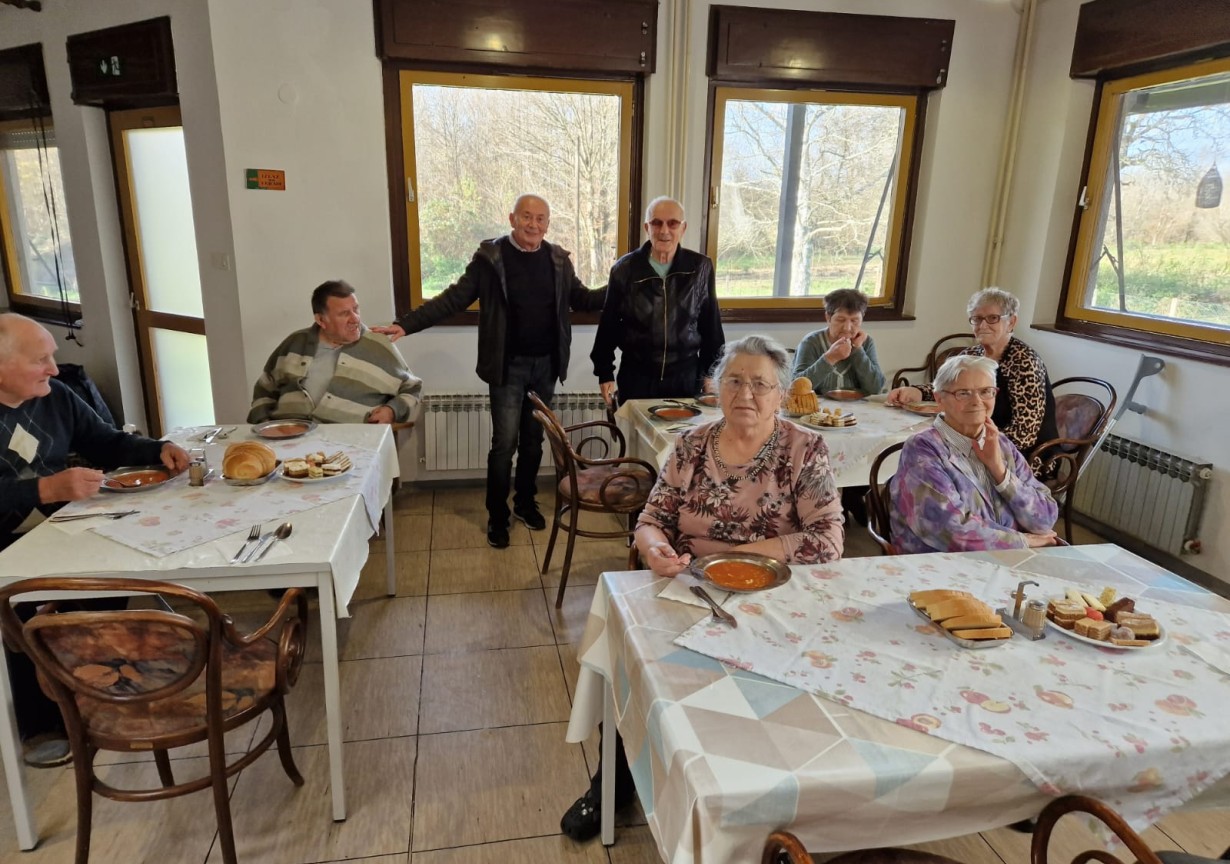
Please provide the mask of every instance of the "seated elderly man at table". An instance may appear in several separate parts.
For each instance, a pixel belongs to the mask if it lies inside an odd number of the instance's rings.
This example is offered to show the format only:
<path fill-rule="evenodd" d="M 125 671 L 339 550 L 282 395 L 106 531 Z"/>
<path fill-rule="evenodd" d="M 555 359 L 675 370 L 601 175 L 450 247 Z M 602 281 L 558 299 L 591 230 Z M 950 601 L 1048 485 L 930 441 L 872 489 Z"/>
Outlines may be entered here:
<path fill-rule="evenodd" d="M 309 418 L 332 423 L 388 423 L 408 421 L 417 407 L 423 382 L 412 374 L 401 355 L 386 336 L 375 333 L 362 324 L 355 289 L 343 280 L 330 280 L 313 290 L 311 304 L 315 324 L 289 334 L 270 356 L 254 388 L 252 405 L 247 420 L 252 423 L 281 418 Z"/>
<path fill-rule="evenodd" d="M 959 355 L 944 362 L 934 380 L 935 396 L 942 410 L 931 426 L 908 439 L 900 455 L 899 467 L 889 485 L 891 503 L 890 526 L 893 543 L 903 553 L 982 551 L 1055 545 L 1058 508 L 1048 489 L 1036 479 L 1022 454 L 990 418 L 997 394 L 995 361 L 981 356 Z"/>
<path fill-rule="evenodd" d="M 809 564 L 837 560 L 843 553 L 844 534 L 841 504 L 825 443 L 819 434 L 777 416 L 790 379 L 790 362 L 785 349 L 769 338 L 752 336 L 727 344 L 715 370 L 722 419 L 681 433 L 637 522 L 636 541 L 642 560 L 658 576 L 673 577 L 686 569 L 694 557 L 732 550 L 760 553 L 790 564 Z M 599 833 L 601 766 L 587 793 L 576 801 L 560 820 L 563 833 L 580 842 Z M 616 808 L 630 803 L 635 790 L 622 745 L 616 747 Z"/>
<path fill-rule="evenodd" d="M 108 425 L 68 387 L 56 380 L 55 339 L 44 327 L 23 315 L 0 313 L 0 550 L 7 547 L 67 502 L 88 498 L 98 492 L 105 475 L 95 467 L 69 467 L 69 454 L 77 454 L 94 465 L 110 469 L 123 465 L 162 464 L 177 474 L 188 466 L 188 454 L 177 445 L 128 434 Z M 69 750 L 57 706 L 40 691 L 31 662 L 22 655 L 8 655 L 19 731 L 28 745 L 27 761 L 40 766 L 66 762 Z M 32 603 L 27 611 L 23 618 L 33 614 Z"/>

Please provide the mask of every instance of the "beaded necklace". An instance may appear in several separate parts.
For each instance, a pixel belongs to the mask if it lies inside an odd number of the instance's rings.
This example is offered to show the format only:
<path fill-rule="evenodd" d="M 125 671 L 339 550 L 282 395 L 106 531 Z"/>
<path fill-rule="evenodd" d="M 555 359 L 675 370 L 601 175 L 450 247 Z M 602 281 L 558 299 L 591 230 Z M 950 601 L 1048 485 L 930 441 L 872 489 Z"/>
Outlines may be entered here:
<path fill-rule="evenodd" d="M 714 429 L 711 434 L 712 450 L 713 459 L 718 468 L 725 474 L 728 480 L 736 481 L 744 478 L 750 473 L 755 470 L 773 448 L 777 440 L 779 431 L 779 423 L 774 418 L 774 428 L 772 433 L 751 461 L 746 466 L 744 470 L 736 473 L 725 464 L 720 455 L 718 439 L 726 424 L 726 420 L 724 418 Z"/>

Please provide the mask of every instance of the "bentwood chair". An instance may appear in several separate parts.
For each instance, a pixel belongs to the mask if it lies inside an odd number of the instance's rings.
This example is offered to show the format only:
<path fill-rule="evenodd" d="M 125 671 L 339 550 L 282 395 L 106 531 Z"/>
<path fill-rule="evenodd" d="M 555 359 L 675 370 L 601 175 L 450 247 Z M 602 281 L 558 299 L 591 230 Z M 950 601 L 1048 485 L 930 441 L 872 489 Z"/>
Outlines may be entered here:
<path fill-rule="evenodd" d="M 564 427 L 552 410 L 532 391 L 528 396 L 535 406 L 534 416 L 543 427 L 551 447 L 556 473 L 556 498 L 550 538 L 542 566 L 542 574 L 547 572 L 560 528 L 565 528 L 568 536 L 560 582 L 555 606 L 561 608 L 577 536 L 592 538 L 621 538 L 631 541 L 637 515 L 645 504 L 657 478 L 656 468 L 644 460 L 625 456 L 625 441 L 617 425 L 603 421 L 591 421 Z M 583 512 L 609 513 L 624 521 L 624 529 L 604 531 L 580 528 L 578 523 Z M 601 436 L 605 432 L 617 448 L 617 455 L 606 458 L 590 458 L 580 454 L 591 446 L 601 446 L 604 457 L 609 457 L 611 445 Z M 630 542 L 628 564 L 630 570 L 636 567 L 637 552 L 634 544 Z M 572 441 L 573 434 L 581 436 L 574 448 Z"/>
<path fill-rule="evenodd" d="M 1065 537 L 1069 544 L 1072 540 L 1070 517 L 1071 506 L 1079 476 L 1106 431 L 1117 401 L 1115 387 L 1102 379 L 1080 376 L 1057 380 L 1052 386 L 1053 391 L 1075 384 L 1083 384 L 1100 391 L 1096 397 L 1080 392 L 1057 394 L 1055 398 L 1057 438 L 1038 443 L 1027 456 L 1038 478 L 1048 486 L 1057 502 L 1061 501 Z"/>
<path fill-rule="evenodd" d="M 1068 813 L 1082 813 L 1101 823 L 1122 842 L 1131 856 L 1126 861 L 1142 864 L 1180 864 L 1180 856 L 1188 864 L 1210 864 L 1217 860 L 1167 852 L 1156 854 L 1148 848 L 1136 832 L 1113 810 L 1095 799 L 1077 795 L 1070 795 L 1051 800 L 1038 817 L 1031 844 L 1031 864 L 1060 864 L 1059 860 L 1051 860 L 1051 840 L 1056 823 Z M 826 864 L 956 864 L 953 859 L 911 849 L 886 848 L 856 851 L 827 859 Z M 813 860 L 796 837 L 788 832 L 778 831 L 768 836 L 762 857 L 762 864 L 813 864 Z M 1071 864 L 1086 864 L 1092 860 L 1104 864 L 1125 864 L 1121 859 L 1101 848 L 1080 852 L 1071 860 Z"/>
<path fill-rule="evenodd" d="M 897 370 L 893 375 L 891 387 L 895 388 L 903 386 L 918 386 L 918 383 L 931 383 L 943 362 L 951 357 L 961 353 L 974 343 L 974 338 L 970 332 L 945 335 L 934 344 L 920 367 L 908 367 Z M 917 373 L 917 382 L 911 380 L 911 373 Z"/>
<path fill-rule="evenodd" d="M 139 579 L 83 577 L 52 577 L 21 580 L 0 589 L 0 629 L 9 648 L 27 654 L 35 664 L 42 690 L 59 705 L 73 755 L 78 820 L 75 863 L 88 864 L 93 793 L 122 802 L 156 801 L 212 788 L 222 858 L 225 864 L 237 864 L 226 779 L 251 764 L 275 742 L 283 769 L 296 786 L 305 782 L 294 764 L 287 727 L 284 697 L 297 680 L 304 656 L 308 608 L 302 589 L 287 590 L 269 621 L 245 636 L 208 596 L 177 584 Z M 160 595 L 192 606 L 188 613 L 148 609 L 96 612 L 60 611 L 61 601 L 46 602 L 24 625 L 11 604 L 25 594 L 96 594 L 101 591 Z M 134 789 L 112 787 L 95 772 L 93 763 L 98 752 L 153 753 L 161 786 Z M 208 775 L 176 783 L 167 750 L 208 741 Z M 268 713 L 271 719 L 268 732 L 244 754 L 228 762 L 223 735 Z"/>
<path fill-rule="evenodd" d="M 869 474 L 869 487 L 866 498 L 868 517 L 868 530 L 885 555 L 897 555 L 897 551 L 891 540 L 890 518 L 891 506 L 887 482 L 880 484 L 879 475 L 882 464 L 892 455 L 900 451 L 904 447 L 904 442 L 898 442 L 886 448 L 877 455 L 871 466 Z"/>

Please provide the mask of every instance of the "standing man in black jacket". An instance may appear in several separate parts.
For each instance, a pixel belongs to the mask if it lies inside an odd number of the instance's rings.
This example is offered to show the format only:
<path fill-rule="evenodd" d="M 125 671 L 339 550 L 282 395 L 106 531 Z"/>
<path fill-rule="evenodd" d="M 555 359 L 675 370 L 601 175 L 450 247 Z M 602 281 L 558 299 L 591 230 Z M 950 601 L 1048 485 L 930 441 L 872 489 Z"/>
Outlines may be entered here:
<path fill-rule="evenodd" d="M 608 291 L 591 356 L 604 400 L 612 401 L 617 383 L 620 404 L 629 399 L 690 396 L 709 388 L 709 372 L 723 350 L 724 337 L 716 295 L 713 263 L 706 256 L 679 246 L 687 225 L 684 209 L 676 200 L 665 196 L 654 199 L 646 209 L 644 228 L 649 239 L 642 247 L 620 258 L 610 272 Z M 622 351 L 618 376 L 613 365 L 615 347 Z"/>
<path fill-rule="evenodd" d="M 492 416 L 492 445 L 488 456 L 486 505 L 488 513 L 487 541 L 495 549 L 509 546 L 509 497 L 513 454 L 518 455 L 512 514 L 533 530 L 542 530 L 546 523 L 535 502 L 537 474 L 541 464 L 543 431 L 532 415 L 533 407 L 526 395 L 533 390 L 549 406 L 557 380 L 563 382 L 569 365 L 571 338 L 570 312 L 601 309 L 606 289 L 589 290 L 576 276 L 567 251 L 544 241 L 550 222 L 549 204 L 539 196 L 527 194 L 518 197 L 509 216 L 511 231 L 507 236 L 482 241 L 460 279 L 428 302 L 398 318 L 392 326 L 372 328 L 394 339 L 429 328 L 479 302 L 477 375 L 489 386 Z"/>

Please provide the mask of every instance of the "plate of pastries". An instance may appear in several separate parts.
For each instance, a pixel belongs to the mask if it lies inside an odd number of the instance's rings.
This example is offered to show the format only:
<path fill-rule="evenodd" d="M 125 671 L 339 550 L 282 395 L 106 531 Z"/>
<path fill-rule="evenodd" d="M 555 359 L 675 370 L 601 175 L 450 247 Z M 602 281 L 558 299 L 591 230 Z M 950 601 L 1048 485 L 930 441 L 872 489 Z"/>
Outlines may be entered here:
<path fill-rule="evenodd" d="M 1051 598 L 1048 602 L 1046 617 L 1048 626 L 1074 639 L 1104 648 L 1120 650 L 1138 650 L 1150 648 L 1165 643 L 1166 633 L 1153 616 L 1137 608 L 1134 599 L 1127 597 L 1117 598 L 1115 589 L 1107 587 L 1098 596 L 1069 587 L 1064 597 Z"/>
<path fill-rule="evenodd" d="M 228 445 L 224 453 L 222 463 L 222 476 L 225 483 L 235 486 L 246 486 L 259 485 L 268 481 L 277 470 L 279 463 L 273 450 L 269 446 L 259 442 L 239 442 Z"/>
<path fill-rule="evenodd" d="M 857 425 L 857 418 L 853 413 L 840 408 L 829 408 L 825 407 L 814 413 L 798 418 L 805 425 L 821 428 L 847 428 Z"/>
<path fill-rule="evenodd" d="M 280 476 L 284 479 L 295 482 L 304 483 L 320 482 L 334 479 L 351 471 L 353 466 L 349 457 L 342 451 L 327 455 L 321 450 L 296 458 L 288 459 L 283 463 Z"/>
<path fill-rule="evenodd" d="M 1003 644 L 1012 638 L 1013 631 L 992 608 L 969 592 L 957 589 L 927 589 L 911 592 L 908 596 L 908 602 L 917 614 L 938 626 L 945 636 L 963 648 L 980 649 L 995 647 Z"/>
<path fill-rule="evenodd" d="M 784 403 L 783 410 L 788 416 L 797 418 L 812 414 L 820 410 L 819 400 L 809 379 L 805 377 L 795 378 L 791 384 Z"/>

